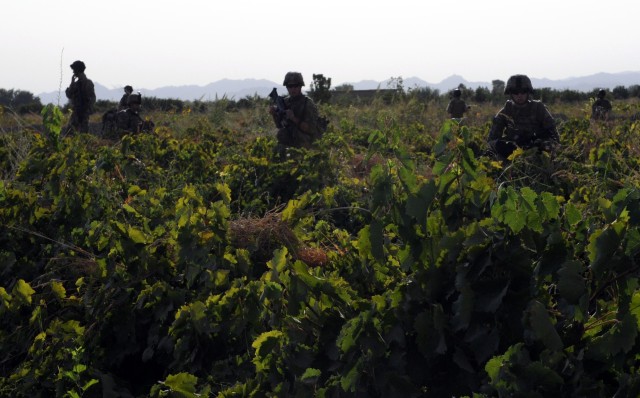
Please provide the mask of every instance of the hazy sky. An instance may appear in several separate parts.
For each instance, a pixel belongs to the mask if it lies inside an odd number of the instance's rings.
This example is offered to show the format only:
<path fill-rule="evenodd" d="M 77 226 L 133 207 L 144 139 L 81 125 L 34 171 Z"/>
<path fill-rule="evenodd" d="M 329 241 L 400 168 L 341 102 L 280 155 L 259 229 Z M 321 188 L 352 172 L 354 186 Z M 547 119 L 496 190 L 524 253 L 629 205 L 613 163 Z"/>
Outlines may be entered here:
<path fill-rule="evenodd" d="M 302 71 L 308 86 L 313 73 L 332 77 L 332 86 L 364 80 L 382 81 L 391 77 L 418 77 L 430 83 L 437 83 L 455 73 L 470 81 L 506 80 L 512 74 L 523 73 L 536 78 L 564 79 L 602 72 L 640 71 L 640 35 L 636 21 L 640 6 L 638 0 L 540 0 L 530 1 L 486 0 L 406 0 L 384 1 L 326 0 L 322 1 L 210 0 L 108 0 L 13 0 L 3 2 L 0 23 L 0 88 L 24 90 L 37 94 L 66 88 L 71 76 L 70 64 L 77 58 L 85 62 L 89 79 L 111 88 L 132 84 L 135 89 L 153 89 L 164 86 L 203 85 L 222 79 L 267 79 L 280 82 L 288 70 Z"/>

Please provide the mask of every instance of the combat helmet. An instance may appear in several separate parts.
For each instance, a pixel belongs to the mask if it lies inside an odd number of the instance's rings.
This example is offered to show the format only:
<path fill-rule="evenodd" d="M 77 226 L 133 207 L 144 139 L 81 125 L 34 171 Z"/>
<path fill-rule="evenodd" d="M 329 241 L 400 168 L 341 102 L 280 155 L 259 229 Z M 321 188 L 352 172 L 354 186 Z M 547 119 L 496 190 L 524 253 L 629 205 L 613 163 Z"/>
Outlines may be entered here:
<path fill-rule="evenodd" d="M 127 103 L 128 105 L 137 104 L 141 104 L 141 95 L 138 91 L 138 93 L 133 93 L 129 95 L 127 99 Z"/>
<path fill-rule="evenodd" d="M 606 95 L 606 91 L 604 89 L 600 89 L 598 92 L 597 97 L 601 99 L 605 97 Z"/>
<path fill-rule="evenodd" d="M 508 80 L 505 87 L 504 94 L 509 95 L 514 93 L 523 91 L 529 93 L 529 94 L 533 93 L 533 88 L 530 79 L 525 75 L 512 75 Z"/>
<path fill-rule="evenodd" d="M 299 85 L 304 86 L 305 84 L 303 80 L 302 74 L 299 72 L 288 72 L 285 76 L 283 84 L 284 86 L 291 85 Z"/>
<path fill-rule="evenodd" d="M 461 97 L 461 90 L 458 88 L 457 88 L 453 90 L 453 96 L 457 98 L 460 97 Z"/>
<path fill-rule="evenodd" d="M 71 69 L 75 72 L 84 72 L 84 71 L 86 68 L 84 62 L 80 61 L 81 60 L 76 60 L 70 65 Z"/>

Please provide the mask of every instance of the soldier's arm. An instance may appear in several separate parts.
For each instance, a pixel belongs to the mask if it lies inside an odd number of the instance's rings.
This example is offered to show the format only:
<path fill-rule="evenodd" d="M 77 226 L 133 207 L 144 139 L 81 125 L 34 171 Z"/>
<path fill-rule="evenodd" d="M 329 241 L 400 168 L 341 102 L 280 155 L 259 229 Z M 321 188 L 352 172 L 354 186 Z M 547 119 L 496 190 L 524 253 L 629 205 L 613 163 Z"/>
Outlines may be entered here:
<path fill-rule="evenodd" d="M 318 112 L 317 108 L 315 104 L 311 99 L 307 99 L 307 103 L 304 112 L 300 117 L 296 123 L 296 124 L 301 131 L 306 134 L 313 135 L 317 133 L 318 125 L 317 127 Z"/>
<path fill-rule="evenodd" d="M 506 123 L 503 117 L 499 114 L 494 117 L 491 128 L 489 132 L 488 141 L 491 142 L 502 138 L 503 134 L 506 127 Z"/>
<path fill-rule="evenodd" d="M 555 142 L 559 142 L 559 135 L 556 126 L 555 120 L 549 111 L 546 106 L 542 105 L 544 117 L 543 118 L 543 129 L 547 136 L 546 139 L 549 139 Z"/>

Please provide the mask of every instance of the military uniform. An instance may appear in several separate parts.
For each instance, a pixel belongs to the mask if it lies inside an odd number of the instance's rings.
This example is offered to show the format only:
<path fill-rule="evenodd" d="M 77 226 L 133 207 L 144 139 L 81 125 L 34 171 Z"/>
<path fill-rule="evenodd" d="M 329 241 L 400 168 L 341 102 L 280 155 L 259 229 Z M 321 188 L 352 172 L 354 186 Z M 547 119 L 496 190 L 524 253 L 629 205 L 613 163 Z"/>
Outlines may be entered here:
<path fill-rule="evenodd" d="M 270 107 L 270 111 L 273 117 L 275 125 L 278 129 L 276 136 L 278 143 L 276 150 L 281 157 L 285 155 L 287 147 L 302 147 L 306 148 L 310 147 L 314 140 L 321 135 L 321 129 L 319 123 L 318 110 L 316 105 L 312 99 L 302 94 L 301 87 L 305 85 L 301 72 L 288 72 L 285 76 L 283 85 L 287 87 L 289 95 L 283 99 L 284 104 Z M 277 105 L 281 97 L 277 97 L 275 90 L 272 94 L 276 95 L 274 99 Z"/>
<path fill-rule="evenodd" d="M 536 146 L 555 143 L 559 143 L 559 135 L 556 129 L 555 121 L 545 105 L 541 101 L 528 100 L 524 105 L 520 106 L 516 105 L 512 100 L 508 100 L 505 105 L 494 118 L 488 139 L 489 145 L 501 155 L 505 157 L 516 147 L 521 147 L 526 149 Z"/>
<path fill-rule="evenodd" d="M 449 103 L 446 110 L 450 115 L 451 118 L 462 118 L 467 110 L 468 108 L 464 100 L 457 98 L 453 98 Z"/>
<path fill-rule="evenodd" d="M 600 120 L 606 120 L 611 110 L 612 110 L 612 106 L 610 101 L 604 98 L 599 98 L 592 104 L 592 110 L 591 119 Z"/>
<path fill-rule="evenodd" d="M 126 109 L 128 105 L 128 99 L 130 94 L 128 93 L 126 93 L 121 97 L 118 108 L 122 110 L 122 109 Z"/>
<path fill-rule="evenodd" d="M 316 106 L 312 99 L 304 95 L 292 97 L 290 96 L 284 98 L 286 108 L 292 110 L 296 118 L 300 121 L 297 125 L 291 120 L 286 120 L 286 127 L 283 127 L 278 130 L 277 137 L 279 144 L 289 147 L 310 147 L 312 143 L 319 134 L 319 128 L 317 123 L 318 117 L 318 111 Z M 300 127 L 303 123 L 306 125 L 304 130 Z"/>
<path fill-rule="evenodd" d="M 526 75 L 513 75 L 508 80 L 505 86 L 505 95 L 510 95 L 511 99 L 507 101 L 505 105 L 494 118 L 488 137 L 488 143 L 492 153 L 502 158 L 506 158 L 518 147 L 525 149 L 537 147 L 541 150 L 552 150 L 559 141 L 559 135 L 556 128 L 554 119 L 544 104 L 539 101 L 530 100 L 529 97 L 533 92 L 531 81 Z"/>
<path fill-rule="evenodd" d="M 94 111 L 94 106 L 96 99 L 93 82 L 87 78 L 84 72 L 84 64 L 77 61 L 72 64 L 72 68 L 76 67 L 81 64 L 82 71 L 78 71 L 74 69 L 74 75 L 77 77 L 64 92 L 69 100 L 73 112 L 65 130 L 68 133 L 72 131 L 81 132 L 89 132 L 89 117 Z"/>
<path fill-rule="evenodd" d="M 116 115 L 116 125 L 119 130 L 128 132 L 137 133 L 141 131 L 141 128 L 144 121 L 140 116 L 139 113 L 131 108 L 119 111 Z"/>

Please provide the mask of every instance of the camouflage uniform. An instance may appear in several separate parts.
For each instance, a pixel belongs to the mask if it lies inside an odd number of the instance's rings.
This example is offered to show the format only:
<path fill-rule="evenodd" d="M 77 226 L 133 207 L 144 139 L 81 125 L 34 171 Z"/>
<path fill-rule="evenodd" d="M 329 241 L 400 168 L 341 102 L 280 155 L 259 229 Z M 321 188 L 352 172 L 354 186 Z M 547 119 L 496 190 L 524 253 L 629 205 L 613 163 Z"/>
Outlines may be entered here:
<path fill-rule="evenodd" d="M 71 83 L 69 87 L 64 91 L 70 103 L 73 112 L 69 121 L 65 129 L 65 133 L 69 133 L 73 131 L 78 132 L 89 132 L 89 117 L 94 111 L 94 106 L 96 99 L 93 82 L 87 78 L 84 72 L 84 64 L 80 61 L 75 61 L 71 66 L 77 79 Z"/>
<path fill-rule="evenodd" d="M 451 118 L 462 118 L 464 115 L 468 108 L 464 100 L 457 98 L 453 98 L 449 103 L 446 110 L 450 115 Z"/>
<path fill-rule="evenodd" d="M 611 102 L 603 97 L 605 95 L 599 95 L 599 98 L 594 102 L 592 106 L 592 110 L 591 119 L 600 120 L 607 120 L 610 112 L 611 112 L 612 108 Z"/>
<path fill-rule="evenodd" d="M 128 85 L 124 87 L 125 93 L 121 98 L 119 103 L 118 110 L 123 110 L 127 108 L 128 106 L 128 101 L 129 97 L 132 93 L 133 89 L 131 86 Z"/>
<path fill-rule="evenodd" d="M 118 109 L 123 110 L 121 109 L 126 109 L 128 104 L 129 93 L 125 93 L 121 98 L 119 104 Z"/>
<path fill-rule="evenodd" d="M 129 132 L 136 133 L 140 132 L 144 120 L 140 117 L 139 112 L 131 108 L 119 111 L 116 115 L 116 124 L 117 128 L 121 131 L 125 131 Z"/>
<path fill-rule="evenodd" d="M 312 99 L 306 96 L 299 91 L 297 94 L 291 95 L 284 98 L 284 106 L 286 110 L 291 110 L 296 121 L 289 119 L 286 115 L 282 116 L 273 113 L 274 122 L 278 128 L 276 137 L 278 141 L 277 151 L 282 157 L 287 147 L 302 147 L 306 148 L 310 147 L 314 140 L 320 136 L 321 130 L 319 125 L 318 110 L 316 105 Z M 296 87 L 300 88 L 305 85 L 301 73 L 297 72 L 288 72 L 285 77 L 283 85 L 289 87 Z"/>
<path fill-rule="evenodd" d="M 539 101 L 531 100 L 527 97 L 518 97 L 525 100 L 522 104 L 515 103 L 513 95 L 526 92 L 529 96 L 533 91 L 530 79 L 524 75 L 513 75 L 508 81 L 505 88 L 505 94 L 512 96 L 494 118 L 488 137 L 488 143 L 493 153 L 503 158 L 507 158 L 517 147 L 525 149 L 536 147 L 542 150 L 549 150 L 559 143 L 559 135 L 556 129 L 555 121 L 545 105 Z"/>
<path fill-rule="evenodd" d="M 133 93 L 128 96 L 127 108 L 119 111 L 113 109 L 107 112 L 103 116 L 103 122 L 102 133 L 106 138 L 117 139 L 121 138 L 125 133 L 132 133 L 149 132 L 153 131 L 154 125 L 153 121 L 145 121 L 140 115 L 141 97 L 141 93 L 133 94 Z"/>
<path fill-rule="evenodd" d="M 505 105 L 494 118 L 488 139 L 490 146 L 498 152 L 501 156 L 507 157 L 510 152 L 506 153 L 504 147 L 511 147 L 511 152 L 516 146 L 526 149 L 536 146 L 559 142 L 559 135 L 556 129 L 555 121 L 545 105 L 539 101 L 528 100 L 523 106 L 517 106 L 512 100 L 508 100 Z"/>
<path fill-rule="evenodd" d="M 309 148 L 319 133 L 319 129 L 317 123 L 318 115 L 318 111 L 316 106 L 312 99 L 304 95 L 293 97 L 285 97 L 284 101 L 287 108 L 292 110 L 294 114 L 301 122 L 296 126 L 291 120 L 287 121 L 287 126 L 283 127 L 278 130 L 277 137 L 279 144 L 289 147 L 302 147 Z M 306 131 L 303 131 L 300 127 L 302 123 L 306 123 Z"/>

